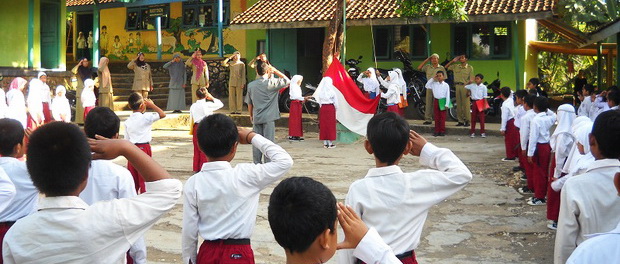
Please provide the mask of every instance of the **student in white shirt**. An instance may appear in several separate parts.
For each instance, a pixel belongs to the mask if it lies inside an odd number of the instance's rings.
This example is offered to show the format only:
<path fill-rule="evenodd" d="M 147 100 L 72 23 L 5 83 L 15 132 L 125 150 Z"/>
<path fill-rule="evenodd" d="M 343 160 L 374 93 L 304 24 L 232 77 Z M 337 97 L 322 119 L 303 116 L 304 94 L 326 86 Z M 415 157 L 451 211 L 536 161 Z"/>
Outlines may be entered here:
<path fill-rule="evenodd" d="M 506 157 L 501 160 L 504 161 L 515 160 L 518 155 L 519 137 L 519 133 L 514 123 L 515 122 L 514 118 L 516 114 L 516 110 L 513 98 L 512 97 L 512 90 L 508 87 L 501 88 L 501 92 L 500 96 L 503 101 L 501 108 L 501 121 L 500 132 L 504 137 Z"/>
<path fill-rule="evenodd" d="M 380 79 L 381 83 L 388 89 L 385 93 L 381 92 L 380 97 L 386 99 L 387 107 L 387 111 L 396 113 L 400 114 L 399 106 L 400 100 L 400 94 L 401 90 L 400 85 L 398 79 L 398 74 L 394 71 L 389 71 L 388 74 L 387 81 Z"/>
<path fill-rule="evenodd" d="M 606 96 L 607 100 L 607 105 L 608 103 L 609 110 L 618 110 L 618 106 L 620 102 L 620 92 L 617 88 L 615 89 L 610 89 L 607 94 Z"/>
<path fill-rule="evenodd" d="M 614 175 L 620 171 L 620 147 L 620 111 L 608 111 L 600 114 L 595 121 L 589 138 L 590 148 L 595 160 L 588 168 L 586 173 L 576 177 L 572 177 L 566 181 L 561 193 L 560 214 L 556 236 L 554 252 L 554 263 L 559 264 L 565 262 L 574 249 L 586 239 L 585 235 L 609 231 L 615 228 L 620 220 L 620 199 L 610 194 L 618 192 L 613 185 Z"/>
<path fill-rule="evenodd" d="M 33 130 L 44 124 L 45 118 L 43 113 L 42 90 L 43 82 L 38 79 L 32 79 L 29 84 L 28 95 L 26 100 L 28 109 L 28 128 Z"/>
<path fill-rule="evenodd" d="M 38 72 L 37 78 L 43 83 L 40 87 L 41 91 L 41 99 L 43 108 L 44 122 L 47 123 L 53 121 L 51 111 L 51 93 L 50 88 L 47 83 L 47 77 L 46 73 L 42 72 Z"/>
<path fill-rule="evenodd" d="M 84 108 L 84 118 L 85 120 L 88 114 L 96 105 L 96 96 L 94 92 L 94 88 L 95 82 L 91 79 L 86 79 L 84 82 L 84 88 L 81 94 L 81 95 L 80 99 Z"/>
<path fill-rule="evenodd" d="M 592 103 L 591 96 L 593 95 L 594 91 L 594 86 L 590 84 L 586 84 L 582 89 L 582 93 L 580 97 L 581 103 L 578 109 L 578 115 L 580 116 L 584 116 L 589 117 Z"/>
<path fill-rule="evenodd" d="M 52 122 L 34 131 L 30 137 L 27 153 L 28 170 L 34 184 L 45 196 L 40 199 L 38 211 L 18 221 L 7 233 L 3 242 L 3 258 L 5 264 L 24 263 L 125 263 L 126 253 L 133 244 L 175 205 L 181 194 L 181 182 L 175 179 L 170 179 L 168 172 L 130 142 L 123 140 L 87 140 L 83 132 L 75 125 L 62 122 Z M 87 184 L 88 169 L 92 158 L 113 159 L 121 154 L 135 165 L 147 182 L 149 192 L 135 197 L 99 202 L 89 206 L 77 197 Z"/>
<path fill-rule="evenodd" d="M 517 90 L 514 94 L 515 101 L 517 105 L 515 109 L 514 125 L 519 133 L 520 129 L 522 125 L 521 122 L 521 118 L 526 114 L 526 110 L 524 108 L 524 100 L 528 93 L 526 90 Z M 513 167 L 513 171 L 524 171 L 527 164 L 527 160 L 526 156 L 521 155 L 522 151 L 519 143 L 519 148 L 517 151 L 517 157 L 519 162 L 519 166 Z"/>
<path fill-rule="evenodd" d="M 55 96 L 52 101 L 51 110 L 53 119 L 57 121 L 67 122 L 71 122 L 71 110 L 69 102 L 66 96 L 66 89 L 63 85 L 58 85 L 55 92 Z"/>
<path fill-rule="evenodd" d="M 218 99 L 213 97 L 204 86 L 196 90 L 196 96 L 198 99 L 195 103 L 191 105 L 190 110 L 190 116 L 194 123 L 191 131 L 193 136 L 192 140 L 194 148 L 193 159 L 193 170 L 195 173 L 200 171 L 203 163 L 207 162 L 207 159 L 203 152 L 199 149 L 197 134 L 198 136 L 197 129 L 198 125 L 202 119 L 208 116 L 213 114 L 213 112 L 223 107 L 223 103 Z"/>
<path fill-rule="evenodd" d="M 16 194 L 16 191 L 15 187 L 8 176 L 1 167 L 0 169 L 0 211 L 2 211 L 10 205 Z"/>
<path fill-rule="evenodd" d="M 524 97 L 524 101 L 523 106 L 526 114 L 521 117 L 521 126 L 519 132 L 520 140 L 520 152 L 519 157 L 525 161 L 524 166 L 524 171 L 526 178 L 527 186 L 518 188 L 518 192 L 522 194 L 529 194 L 533 193 L 534 187 L 534 180 L 532 164 L 527 161 L 527 151 L 529 140 L 529 136 L 531 121 L 536 115 L 533 108 L 534 106 L 534 102 L 537 97 L 529 94 Z"/>
<path fill-rule="evenodd" d="M 8 108 L 5 91 L 4 92 L 4 88 L 0 87 L 0 118 L 5 118 L 6 113 Z"/>
<path fill-rule="evenodd" d="M 377 78 L 376 72 L 374 68 L 370 67 L 372 68 L 369 68 L 357 77 L 357 81 L 361 83 L 362 83 L 364 89 L 367 94 L 368 98 L 373 99 L 381 92 L 379 80 Z"/>
<path fill-rule="evenodd" d="M 336 130 L 336 111 L 338 107 L 338 99 L 335 92 L 336 88 L 333 84 L 333 80 L 329 77 L 324 77 L 319 84 L 313 96 L 320 105 L 319 114 L 319 140 L 323 140 L 324 148 L 335 148 L 336 146 L 333 141 L 335 141 L 337 137 Z"/>
<path fill-rule="evenodd" d="M 288 139 L 291 141 L 303 141 L 302 112 L 302 106 L 305 100 L 302 95 L 302 91 L 301 86 L 303 80 L 303 76 L 299 75 L 294 75 L 291 79 L 289 87 L 290 108 L 288 121 L 289 123 L 289 132 Z"/>
<path fill-rule="evenodd" d="M 342 203 L 336 204 L 336 199 L 331 191 L 324 184 L 307 177 L 293 177 L 284 180 L 275 187 L 269 199 L 268 218 L 271 229 L 278 244 L 284 248 L 287 263 L 325 263 L 334 255 L 337 249 L 349 249 L 354 248 L 354 256 L 367 263 L 380 263 L 401 264 L 400 260 L 396 257 L 389 246 L 385 244 L 374 228 L 368 228 L 351 207 L 346 207 Z M 344 232 L 344 241 L 337 244 L 337 233 L 336 229 L 339 222 Z"/>
<path fill-rule="evenodd" d="M 435 120 L 434 136 L 445 136 L 445 126 L 447 111 L 450 106 L 450 89 L 448 84 L 444 82 L 445 76 L 443 71 L 437 71 L 435 77 L 428 80 L 426 84 L 427 89 L 431 90 L 434 98 L 433 103 L 434 120 Z M 443 100 L 441 99 L 445 99 L 445 106 L 444 110 L 440 110 L 439 104 L 439 100 Z"/>
<path fill-rule="evenodd" d="M 487 94 L 487 87 L 482 83 L 484 78 L 483 74 L 476 74 L 474 78 L 474 82 L 463 87 L 468 90 L 469 95 L 472 102 L 471 107 L 471 120 L 470 137 L 473 138 L 475 137 L 475 133 L 476 121 L 479 120 L 480 124 L 480 134 L 482 138 L 486 138 L 485 127 L 485 114 L 484 109 L 479 109 L 478 104 L 479 100 L 486 100 Z M 489 105 L 484 101 L 482 101 L 483 105 Z"/>
<path fill-rule="evenodd" d="M 128 103 L 133 112 L 124 123 L 125 129 L 125 139 L 136 145 L 140 149 L 150 156 L 152 156 L 150 141 L 152 140 L 151 131 L 152 124 L 158 120 L 165 117 L 167 115 L 162 110 L 149 99 L 144 99 L 141 94 L 133 92 L 128 99 Z M 129 161 L 127 167 L 134 179 L 135 187 L 138 194 L 142 193 L 146 191 L 143 177 L 138 173 L 140 172 Z M 156 111 L 147 113 L 145 112 L 147 108 Z"/>
<path fill-rule="evenodd" d="M 415 250 L 419 244 L 423 226 L 430 209 L 461 189 L 472 179 L 472 175 L 468 168 L 448 149 L 437 147 L 410 129 L 408 123 L 401 116 L 387 112 L 375 116 L 369 121 L 367 129 L 367 139 L 364 145 L 367 152 L 374 155 L 376 167 L 369 170 L 364 178 L 356 181 L 351 185 L 345 200 L 345 204 L 350 205 L 368 226 L 377 230 L 379 234 L 397 255 L 410 255 L 406 259 L 415 260 Z M 398 165 L 403 156 L 409 154 L 420 157 L 420 164 L 431 168 L 408 173 L 404 173 Z M 347 251 L 339 257 L 339 263 L 355 263 L 355 259 Z"/>
<path fill-rule="evenodd" d="M 609 110 L 609 106 L 607 102 L 606 101 L 606 97 L 607 91 L 604 91 L 599 94 L 592 97 L 593 99 L 590 110 L 590 114 L 589 115 L 590 119 L 594 122 L 594 121 L 600 113 L 604 112 L 608 110 Z"/>
<path fill-rule="evenodd" d="M 202 170 L 188 179 L 184 187 L 182 242 L 182 253 L 183 263 L 196 263 L 209 259 L 215 262 L 229 260 L 234 254 L 236 263 L 254 263 L 254 258 L 249 239 L 254 229 L 260 192 L 272 183 L 280 179 L 293 165 L 293 159 L 284 149 L 260 135 L 248 129 L 238 128 L 230 117 L 220 114 L 214 114 L 203 119 L 198 126 L 198 138 L 201 149 L 207 157 L 208 161 L 202 165 Z M 251 144 L 263 152 L 271 161 L 263 164 L 242 163 L 232 167 L 230 162 L 235 156 L 238 144 Z M 205 240 L 198 251 L 198 235 Z"/>
<path fill-rule="evenodd" d="M 534 102 L 534 110 L 536 113 L 530 124 L 527 153 L 527 158 L 532 169 L 534 188 L 534 197 L 526 202 L 531 205 L 545 205 L 546 201 L 547 189 L 549 180 L 549 169 L 551 157 L 550 155 L 551 147 L 549 143 L 550 139 L 550 130 L 556 120 L 556 115 L 549 108 L 549 103 L 547 97 L 539 96 Z"/>
<path fill-rule="evenodd" d="M 0 119 L 0 168 L 8 177 L 10 182 L 12 182 L 15 195 L 10 204 L 4 210 L 0 210 L 0 241 L 13 224 L 20 219 L 36 211 L 38 197 L 39 193 L 32 181 L 26 167 L 26 163 L 17 159 L 23 157 L 25 149 L 24 138 L 24 131 L 21 124 L 17 121 L 12 119 Z"/>
<path fill-rule="evenodd" d="M 23 92 L 28 82 L 24 79 L 20 77 L 16 77 L 11 83 L 8 91 L 6 94 L 6 98 L 8 107 L 4 117 L 17 120 L 21 123 L 24 129 L 28 128 L 27 127 L 27 111 L 25 98 Z"/>
<path fill-rule="evenodd" d="M 557 113 L 557 125 L 550 139 L 551 153 L 552 160 L 549 169 L 549 182 L 551 183 L 562 176 L 562 169 L 574 143 L 574 137 L 571 132 L 572 123 L 576 117 L 575 108 L 570 104 L 564 104 L 559 106 Z M 560 193 L 552 188 L 547 188 L 547 219 L 551 222 L 547 225 L 551 229 L 556 229 L 559 212 Z"/>
<path fill-rule="evenodd" d="M 608 263 L 613 263 L 620 260 L 620 220 L 615 229 L 607 232 L 587 235 L 588 239 L 579 245 L 573 252 L 568 259 L 566 263 L 571 264 Z M 612 198 L 617 198 L 616 195 L 620 197 L 620 173 L 616 173 L 614 177 L 614 184 L 616 189 L 616 193 L 607 193 Z"/>
<path fill-rule="evenodd" d="M 108 160 L 93 160 L 88 171 L 88 177 L 86 186 L 79 196 L 83 201 L 89 205 L 102 201 L 125 198 L 131 198 L 137 195 L 133 179 L 131 174 L 127 169 Z M 119 139 L 120 119 L 112 110 L 106 107 L 95 107 L 86 118 L 84 122 L 84 131 L 88 138 L 95 139 L 96 135 L 110 139 Z M 132 262 L 136 264 L 146 263 L 146 247 L 143 236 L 129 249 L 129 256 Z"/>
<path fill-rule="evenodd" d="M 399 85 L 400 91 L 399 115 L 404 116 L 404 108 L 408 107 L 407 94 L 407 84 L 404 77 L 401 69 L 397 68 L 393 68 L 393 72 L 394 70 L 398 75 L 398 79 L 397 84 Z"/>

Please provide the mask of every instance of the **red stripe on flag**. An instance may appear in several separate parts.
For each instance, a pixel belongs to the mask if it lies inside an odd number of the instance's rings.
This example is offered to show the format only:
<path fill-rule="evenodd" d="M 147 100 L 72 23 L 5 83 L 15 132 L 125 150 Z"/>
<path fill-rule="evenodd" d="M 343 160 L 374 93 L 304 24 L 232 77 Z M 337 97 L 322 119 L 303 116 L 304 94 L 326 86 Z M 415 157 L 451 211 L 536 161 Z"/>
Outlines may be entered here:
<path fill-rule="evenodd" d="M 335 58 L 325 73 L 323 77 L 329 77 L 333 80 L 333 84 L 343 95 L 350 106 L 363 113 L 370 114 L 375 114 L 381 96 L 378 96 L 374 99 L 369 99 L 365 96 L 363 94 L 344 68 L 339 60 Z"/>

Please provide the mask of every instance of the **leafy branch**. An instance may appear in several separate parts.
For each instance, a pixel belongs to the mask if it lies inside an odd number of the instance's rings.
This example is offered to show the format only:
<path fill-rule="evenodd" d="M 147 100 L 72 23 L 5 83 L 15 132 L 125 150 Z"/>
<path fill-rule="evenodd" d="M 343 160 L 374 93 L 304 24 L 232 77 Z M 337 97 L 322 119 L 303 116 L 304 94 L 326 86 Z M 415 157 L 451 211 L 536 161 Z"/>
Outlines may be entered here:
<path fill-rule="evenodd" d="M 405 17 L 412 18 L 419 18 L 429 16 L 435 17 L 441 20 L 454 20 L 463 22 L 468 20 L 468 16 L 465 7 L 465 0 L 398 0 L 399 6 L 396 12 Z"/>

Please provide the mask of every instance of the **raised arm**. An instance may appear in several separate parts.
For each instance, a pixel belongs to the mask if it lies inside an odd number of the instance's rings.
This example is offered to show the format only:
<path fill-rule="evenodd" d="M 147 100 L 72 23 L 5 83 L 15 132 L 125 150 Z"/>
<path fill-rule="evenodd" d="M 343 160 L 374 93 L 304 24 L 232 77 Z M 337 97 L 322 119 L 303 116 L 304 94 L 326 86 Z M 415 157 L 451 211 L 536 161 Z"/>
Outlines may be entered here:
<path fill-rule="evenodd" d="M 423 62 L 421 62 L 417 68 L 420 72 L 421 71 L 423 67 L 427 64 L 430 59 L 430 57 L 426 58 Z"/>
<path fill-rule="evenodd" d="M 262 189 L 279 179 L 287 173 L 293 165 L 293 159 L 283 148 L 251 130 L 244 128 L 239 128 L 239 142 L 242 144 L 251 144 L 262 152 L 271 161 L 264 164 L 256 164 L 253 166 L 248 168 L 247 176 L 239 179 L 242 183 L 251 186 L 255 186 Z"/>
<path fill-rule="evenodd" d="M 130 61 L 127 66 L 128 69 L 133 70 L 134 70 L 134 69 L 136 65 L 136 59 L 135 59 L 131 61 Z"/>

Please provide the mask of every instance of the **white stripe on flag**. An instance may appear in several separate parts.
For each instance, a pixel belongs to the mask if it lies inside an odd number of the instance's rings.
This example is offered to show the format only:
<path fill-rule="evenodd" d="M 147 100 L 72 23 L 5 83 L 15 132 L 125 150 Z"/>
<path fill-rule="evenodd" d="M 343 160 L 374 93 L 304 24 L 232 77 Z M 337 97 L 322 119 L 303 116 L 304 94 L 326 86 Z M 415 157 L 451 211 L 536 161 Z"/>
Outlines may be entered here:
<path fill-rule="evenodd" d="M 366 136 L 367 126 L 368 122 L 374 115 L 360 112 L 349 104 L 342 93 L 338 89 L 334 89 L 337 97 L 338 105 L 336 109 L 336 118 L 339 122 L 350 130 L 360 135 Z"/>

